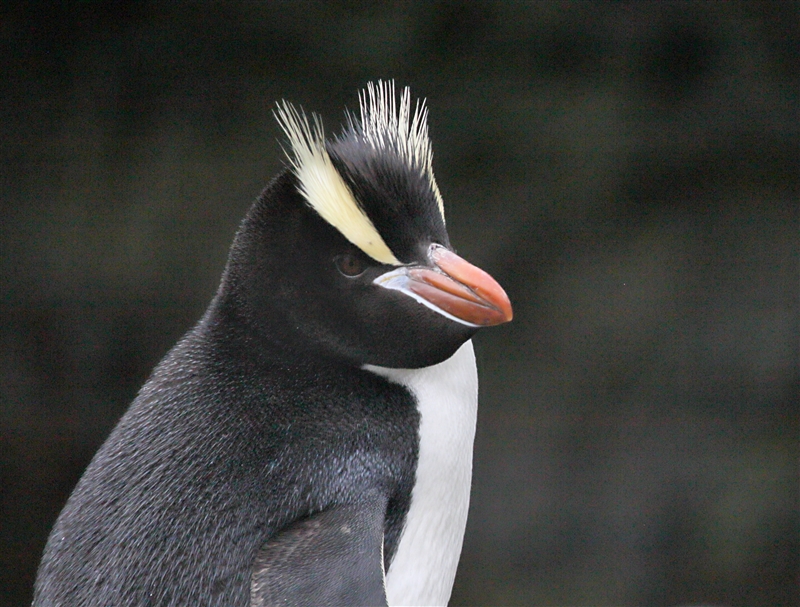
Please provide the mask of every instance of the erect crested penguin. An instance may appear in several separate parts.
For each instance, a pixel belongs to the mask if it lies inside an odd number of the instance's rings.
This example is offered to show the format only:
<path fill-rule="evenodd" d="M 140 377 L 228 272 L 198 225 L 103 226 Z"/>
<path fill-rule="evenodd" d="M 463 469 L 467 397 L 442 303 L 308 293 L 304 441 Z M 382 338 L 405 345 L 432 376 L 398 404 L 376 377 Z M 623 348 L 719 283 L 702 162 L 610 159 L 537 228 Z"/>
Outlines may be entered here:
<path fill-rule="evenodd" d="M 513 314 L 505 292 L 489 275 L 453 253 L 446 230 L 442 198 L 434 179 L 424 104 L 412 105 L 407 87 L 397 103 L 393 83 L 377 83 L 360 94 L 360 117 L 350 115 L 341 136 L 325 140 L 321 122 L 282 102 L 275 113 L 289 141 L 289 166 L 266 187 L 239 227 L 218 292 L 203 317 L 164 358 L 90 464 L 57 521 L 46 546 L 35 589 L 34 606 L 78 605 L 89 606 L 446 605 L 451 592 L 467 517 L 477 402 L 477 377 L 471 337 L 479 327 L 509 322 Z"/>

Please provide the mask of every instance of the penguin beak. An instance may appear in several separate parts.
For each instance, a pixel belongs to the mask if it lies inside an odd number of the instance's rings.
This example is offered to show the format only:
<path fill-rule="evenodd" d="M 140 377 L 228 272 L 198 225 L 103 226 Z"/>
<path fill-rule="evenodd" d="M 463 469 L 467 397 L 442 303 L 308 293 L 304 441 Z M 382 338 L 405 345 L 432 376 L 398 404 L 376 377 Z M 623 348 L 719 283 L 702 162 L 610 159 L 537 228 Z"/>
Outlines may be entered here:
<path fill-rule="evenodd" d="M 374 283 L 382 287 L 403 292 L 425 306 L 459 323 L 474 327 L 492 326 L 510 321 L 514 315 L 508 296 L 500 285 L 487 273 L 440 245 L 434 244 L 428 250 L 428 266 L 404 266 L 383 274 L 375 279 Z"/>

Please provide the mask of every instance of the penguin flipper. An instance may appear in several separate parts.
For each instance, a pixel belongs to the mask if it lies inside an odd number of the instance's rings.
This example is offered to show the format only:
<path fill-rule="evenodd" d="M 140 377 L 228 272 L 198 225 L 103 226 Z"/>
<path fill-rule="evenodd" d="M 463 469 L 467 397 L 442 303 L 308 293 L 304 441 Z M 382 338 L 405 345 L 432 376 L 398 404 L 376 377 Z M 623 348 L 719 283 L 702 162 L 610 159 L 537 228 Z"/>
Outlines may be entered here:
<path fill-rule="evenodd" d="M 294 606 L 346 607 L 359 606 L 387 606 L 383 562 L 383 540 L 385 499 L 377 499 L 364 504 L 338 506 L 294 523 L 270 539 L 260 550 L 255 559 L 251 579 L 251 607 Z"/>

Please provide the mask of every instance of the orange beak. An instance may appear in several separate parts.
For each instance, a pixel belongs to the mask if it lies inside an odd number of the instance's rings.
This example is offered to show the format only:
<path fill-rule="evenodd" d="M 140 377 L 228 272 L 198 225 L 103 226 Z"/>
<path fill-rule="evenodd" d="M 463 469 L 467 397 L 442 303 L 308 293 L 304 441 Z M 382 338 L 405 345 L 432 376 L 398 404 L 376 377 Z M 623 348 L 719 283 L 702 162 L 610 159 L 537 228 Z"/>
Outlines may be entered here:
<path fill-rule="evenodd" d="M 377 278 L 374 282 L 386 288 L 400 290 L 430 308 L 458 322 L 477 327 L 498 325 L 510 321 L 514 315 L 507 295 L 500 285 L 487 273 L 440 245 L 431 245 L 428 255 L 430 263 L 429 267 L 416 266 L 397 268 Z"/>

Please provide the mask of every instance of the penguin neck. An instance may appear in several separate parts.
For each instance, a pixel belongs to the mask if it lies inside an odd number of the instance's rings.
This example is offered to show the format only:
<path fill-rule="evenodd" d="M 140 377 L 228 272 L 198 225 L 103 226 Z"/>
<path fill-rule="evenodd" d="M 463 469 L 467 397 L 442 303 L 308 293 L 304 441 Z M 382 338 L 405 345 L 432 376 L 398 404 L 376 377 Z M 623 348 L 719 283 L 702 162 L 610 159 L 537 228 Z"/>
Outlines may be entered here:
<path fill-rule="evenodd" d="M 339 356 L 324 344 L 311 341 L 300 331 L 278 310 L 262 309 L 259 315 L 261 322 L 253 322 L 252 302 L 224 282 L 199 324 L 210 334 L 215 343 L 229 351 L 238 359 L 259 360 L 269 365 L 282 364 L 298 364 L 305 366 L 313 361 L 326 365 L 357 367 L 360 365 L 354 360 Z"/>
<path fill-rule="evenodd" d="M 406 387 L 415 397 L 421 417 L 419 432 L 419 455 L 410 507 L 395 555 L 386 574 L 386 588 L 389 605 L 446 605 L 449 599 L 461 551 L 468 510 L 472 467 L 472 455 L 477 412 L 478 382 L 473 346 L 470 339 L 460 347 L 453 356 L 439 364 L 419 369 L 395 369 L 368 365 L 364 368 Z"/>

